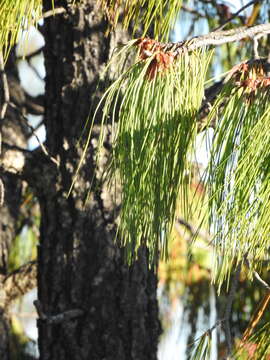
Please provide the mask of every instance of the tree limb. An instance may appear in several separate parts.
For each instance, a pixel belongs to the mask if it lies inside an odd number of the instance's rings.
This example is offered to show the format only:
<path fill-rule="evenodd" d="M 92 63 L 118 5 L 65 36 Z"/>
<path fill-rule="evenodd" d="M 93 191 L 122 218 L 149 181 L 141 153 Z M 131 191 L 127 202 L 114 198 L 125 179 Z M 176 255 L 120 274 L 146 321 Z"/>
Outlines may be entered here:
<path fill-rule="evenodd" d="M 16 145 L 12 145 L 6 142 L 3 142 L 2 144 L 3 148 L 4 148 L 8 150 L 21 151 L 19 152 L 26 153 L 31 153 L 32 151 L 28 149 L 20 147 Z"/>
<path fill-rule="evenodd" d="M 47 150 L 45 145 L 44 144 L 39 138 L 36 132 L 36 131 L 29 122 L 27 118 L 23 115 L 22 114 L 22 119 L 27 127 L 30 129 L 31 133 L 31 135 L 35 137 L 37 141 L 38 142 L 41 149 L 48 159 L 49 159 L 58 166 L 59 166 L 59 161 L 50 155 Z M 15 104 L 11 103 L 10 102 L 10 106 L 11 106 L 16 109 L 17 107 Z"/>
<path fill-rule="evenodd" d="M 3 282 L 3 287 L 5 295 L 5 306 L 9 306 L 13 301 L 22 296 L 37 286 L 37 261 L 30 261 L 8 275 L 6 277 Z"/>
<path fill-rule="evenodd" d="M 215 31 L 203 36 L 197 37 L 194 38 L 185 42 L 182 46 L 186 47 L 188 51 L 192 51 L 198 48 L 206 46 L 212 46 L 210 45 L 216 46 L 241 40 L 248 37 L 252 38 L 261 34 L 266 35 L 270 33 L 270 23 L 266 23 L 268 24 L 263 24 L 250 27 L 245 26 L 230 30 L 220 31 Z"/>
<path fill-rule="evenodd" d="M 33 97 L 26 93 L 25 94 L 25 105 L 24 103 L 27 113 L 29 113 L 35 115 L 43 115 L 44 113 L 44 95 L 40 95 L 36 97 Z"/>
<path fill-rule="evenodd" d="M 214 31 L 218 31 L 222 29 L 230 22 L 234 19 L 243 11 L 247 8 L 257 3 L 264 2 L 264 0 L 253 0 L 243 6 L 220 26 L 215 29 L 214 30 Z"/>
<path fill-rule="evenodd" d="M 254 276 L 259 283 L 269 292 L 270 292 L 270 285 L 264 280 L 263 280 L 257 271 L 251 269 L 250 263 L 247 258 L 246 260 L 245 258 L 245 262 L 248 268 L 253 272 Z"/>
<path fill-rule="evenodd" d="M 17 59 L 20 60 L 24 60 L 29 61 L 34 57 L 40 55 L 44 50 L 44 46 L 41 47 L 34 51 L 26 55 L 18 56 Z"/>
<path fill-rule="evenodd" d="M 182 10 L 198 17 L 205 18 L 206 16 L 202 13 L 195 9 L 189 7 L 184 4 L 183 4 L 181 8 L 181 10 Z"/>
<path fill-rule="evenodd" d="M 228 43 L 239 41 L 246 38 L 252 38 L 260 36 L 264 36 L 270 33 L 270 23 L 266 23 L 250 27 L 244 26 L 229 30 L 219 31 L 214 31 L 202 36 L 197 36 L 190 39 L 174 43 L 163 43 L 152 40 L 152 47 L 150 50 L 148 47 L 147 51 L 143 52 L 143 56 L 144 60 L 152 56 L 155 52 L 156 47 L 158 47 L 160 51 L 166 52 L 170 52 L 171 56 L 176 57 L 184 53 L 198 49 L 203 47 L 212 46 L 217 46 L 222 45 Z M 138 44 L 139 44 L 145 39 L 138 39 Z"/>
<path fill-rule="evenodd" d="M 266 77 L 270 77 L 270 57 L 268 58 L 256 58 L 245 61 L 240 63 L 236 65 L 228 71 L 227 75 L 223 77 L 220 81 L 216 82 L 205 90 L 205 94 L 203 102 L 199 111 L 198 124 L 198 131 L 203 131 L 207 127 L 215 128 L 216 124 L 216 120 L 214 117 L 210 124 L 207 121 L 207 117 L 211 109 L 212 105 L 222 89 L 225 84 L 230 80 L 232 76 L 237 70 L 241 65 L 245 63 L 250 66 L 254 66 L 258 65 L 263 67 Z"/>

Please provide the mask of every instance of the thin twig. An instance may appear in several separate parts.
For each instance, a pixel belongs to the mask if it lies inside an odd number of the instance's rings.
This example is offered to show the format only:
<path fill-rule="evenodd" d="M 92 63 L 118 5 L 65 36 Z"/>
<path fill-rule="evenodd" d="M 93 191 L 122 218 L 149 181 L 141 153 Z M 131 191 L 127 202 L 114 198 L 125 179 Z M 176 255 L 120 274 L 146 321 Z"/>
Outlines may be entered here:
<path fill-rule="evenodd" d="M 231 287 L 228 297 L 226 305 L 224 319 L 225 317 L 224 323 L 224 327 L 225 335 L 228 351 L 228 358 L 230 358 L 232 351 L 233 346 L 232 343 L 232 338 L 230 325 L 230 321 L 233 303 L 236 292 L 239 279 L 241 270 L 241 263 L 239 263 L 234 274 L 234 276 L 232 280 Z"/>
<path fill-rule="evenodd" d="M 30 68 L 34 73 L 39 80 L 43 82 L 44 82 L 44 79 L 40 74 L 36 68 L 31 62 L 30 60 L 27 60 L 27 63 Z"/>
<path fill-rule="evenodd" d="M 34 129 L 36 133 L 44 124 L 44 120 L 42 117 L 42 121 L 41 119 L 36 126 L 35 125 Z M 31 134 L 27 136 L 27 140 L 29 140 L 30 139 L 32 135 Z"/>
<path fill-rule="evenodd" d="M 267 69 L 266 73 L 267 77 L 270 77 L 270 53 L 269 51 L 266 63 Z"/>
<path fill-rule="evenodd" d="M 251 1 L 242 7 L 228 19 L 220 26 L 213 30 L 213 31 L 217 31 L 221 30 L 230 22 L 237 17 L 243 11 L 250 6 L 260 2 L 262 2 L 265 0 L 255 0 Z"/>
<path fill-rule="evenodd" d="M 197 342 L 204 336 L 206 335 L 204 334 L 210 334 L 218 327 L 222 325 L 222 324 L 225 320 L 225 318 L 217 320 L 215 324 L 210 328 L 206 330 L 203 334 L 190 343 L 187 344 L 187 347 L 192 346 Z"/>
<path fill-rule="evenodd" d="M 3 142 L 2 144 L 4 149 L 5 147 L 7 150 L 11 150 L 18 151 L 22 153 L 32 153 L 32 151 L 28 149 L 20 147 L 16 145 L 12 145 L 6 142 Z"/>
<path fill-rule="evenodd" d="M 270 301 L 270 293 L 269 290 L 267 294 L 265 294 L 265 295 L 261 301 L 255 312 L 252 316 L 246 329 L 244 333 L 241 341 L 240 346 L 241 347 L 247 342 L 252 333 L 254 329 L 257 325 L 261 319 Z"/>
<path fill-rule="evenodd" d="M 36 132 L 33 126 L 30 125 L 26 117 L 23 115 L 22 114 L 22 119 L 23 119 L 25 124 L 30 130 L 32 134 L 36 139 L 38 143 L 39 144 L 42 151 L 49 159 L 59 167 L 59 165 L 60 165 L 58 160 L 51 156 L 45 146 L 41 141 L 36 133 Z M 15 108 L 17 108 L 15 104 L 11 103 L 10 104 L 11 106 Z"/>
<path fill-rule="evenodd" d="M 40 146 L 40 147 L 45 155 L 54 163 L 58 166 L 59 166 L 59 161 L 50 155 L 45 146 L 41 141 L 36 133 L 34 128 L 30 125 L 28 121 L 27 120 L 27 125 L 31 131 L 33 136 L 35 137 L 38 142 Z"/>
<path fill-rule="evenodd" d="M 198 10 L 191 8 L 183 4 L 181 7 L 181 11 L 182 10 L 198 17 L 205 18 L 206 16 L 198 11 Z"/>
<path fill-rule="evenodd" d="M 44 80 L 33 64 L 31 62 L 32 58 L 39 55 L 43 53 L 44 47 L 44 45 L 36 50 L 26 55 L 23 54 L 23 55 L 17 57 L 18 60 L 21 61 L 27 61 L 27 63 L 28 65 L 38 78 L 42 81 L 44 81 Z"/>
<path fill-rule="evenodd" d="M 32 132 L 32 134 L 36 139 L 38 142 L 40 146 L 40 147 L 45 155 L 54 163 L 58 166 L 59 166 L 59 161 L 50 155 L 45 146 L 40 140 L 37 134 L 36 133 L 34 128 L 28 123 L 28 126 Z"/>
<path fill-rule="evenodd" d="M 59 8 L 55 8 L 51 10 L 47 11 L 43 13 L 41 19 L 39 20 L 46 18 L 48 18 L 55 15 L 62 14 L 66 12 L 66 9 L 63 7 L 57 7 Z"/>
<path fill-rule="evenodd" d="M 176 229 L 179 233 L 181 235 L 177 225 L 181 225 L 185 227 L 187 229 L 191 236 L 191 238 L 200 237 L 207 242 L 207 245 L 210 244 L 210 237 L 209 233 L 204 232 L 200 230 L 200 227 L 196 228 L 189 222 L 184 219 L 180 217 L 177 217 L 175 221 Z"/>
<path fill-rule="evenodd" d="M 28 94 L 26 94 L 25 99 L 25 103 L 24 103 L 26 110 L 26 112 L 34 115 L 44 115 L 44 96 L 42 95 L 38 95 L 40 96 L 33 97 Z M 37 128 L 34 129 L 37 130 Z"/>
<path fill-rule="evenodd" d="M 252 270 L 249 262 L 248 259 L 245 259 L 245 263 L 249 269 L 251 269 L 256 279 L 267 291 L 270 291 L 270 286 L 266 281 L 262 279 L 260 275 L 259 275 L 257 271 L 253 270 Z"/>
<path fill-rule="evenodd" d="M 4 120 L 8 104 L 9 104 L 10 98 L 8 82 L 4 67 L 3 53 L 0 50 L 0 64 L 1 80 L 3 88 L 3 103 L 1 107 L 0 116 L 0 154 L 1 156 L 2 148 L 2 132 L 3 120 Z M 2 179 L 0 177 L 0 207 L 2 207 L 4 203 L 5 191 L 4 183 Z"/>
<path fill-rule="evenodd" d="M 40 55 L 44 50 L 44 46 L 41 47 L 34 51 L 26 55 L 19 56 L 18 55 L 17 60 L 27 60 L 27 61 L 31 59 L 36 56 Z"/>
<path fill-rule="evenodd" d="M 43 13 L 42 16 L 37 19 L 35 19 L 35 23 L 37 23 L 42 20 L 46 18 L 53 17 L 51 16 L 62 14 L 66 12 L 66 9 L 62 7 L 57 7 L 59 8 L 56 8 L 49 10 L 48 11 Z M 26 31 L 29 30 L 28 24 L 27 26 L 26 26 L 22 29 Z"/>
<path fill-rule="evenodd" d="M 270 291 L 270 285 L 260 277 L 260 276 L 255 270 L 254 272 L 254 276 L 257 280 L 263 287 L 269 291 Z"/>
<path fill-rule="evenodd" d="M 3 93 L 4 99 L 3 104 L 1 107 L 0 117 L 0 121 L 4 119 L 8 104 L 9 104 L 10 98 L 8 82 L 6 74 L 4 68 L 4 63 L 2 51 L 0 51 L 0 64 L 1 80 L 3 87 Z"/>
<path fill-rule="evenodd" d="M 55 8 L 47 11 L 43 13 L 41 17 L 34 21 L 39 22 L 39 21 L 44 19 L 46 18 L 53 17 L 51 16 L 62 14 L 66 12 L 66 9 L 63 7 L 57 7 L 59 8 Z M 25 29 L 24 27 L 24 30 L 28 30 L 27 26 Z"/>
<path fill-rule="evenodd" d="M 0 207 L 2 207 L 4 203 L 5 191 L 4 183 L 3 182 L 1 178 L 0 179 Z"/>

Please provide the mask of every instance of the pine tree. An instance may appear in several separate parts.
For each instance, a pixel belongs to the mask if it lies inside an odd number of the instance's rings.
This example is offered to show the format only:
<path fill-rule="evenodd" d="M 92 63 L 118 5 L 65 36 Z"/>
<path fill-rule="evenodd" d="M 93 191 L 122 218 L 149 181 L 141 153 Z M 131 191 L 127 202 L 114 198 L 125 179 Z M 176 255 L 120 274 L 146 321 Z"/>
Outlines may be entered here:
<path fill-rule="evenodd" d="M 195 359 L 206 359 L 210 357 L 212 330 L 221 324 L 225 338 L 225 357 L 267 359 L 270 350 L 267 335 L 270 323 L 265 310 L 270 299 L 269 286 L 263 279 L 269 268 L 269 193 L 270 139 L 268 134 L 270 81 L 267 49 L 270 26 L 268 22 L 269 5 L 262 1 L 252 1 L 233 14 L 228 6 L 214 2 L 197 1 L 192 10 L 184 1 L 83 0 L 41 1 L 4 0 L 0 5 L 0 44 L 1 100 L 0 125 L 2 152 L 0 180 L 1 223 L 0 244 L 0 277 L 2 289 L 0 303 L 0 357 L 9 360 L 14 341 L 11 336 L 10 304 L 34 286 L 37 278 L 38 299 L 35 303 L 38 314 L 40 359 L 156 359 L 157 344 L 160 333 L 156 296 L 158 259 L 168 260 L 179 205 L 185 219 L 183 223 L 192 234 L 193 244 L 202 226 L 208 226 L 214 258 L 212 279 L 221 297 L 229 290 L 223 318 L 212 328 L 200 337 L 191 356 Z M 44 96 L 32 99 L 21 86 L 16 65 L 15 46 L 21 31 L 32 25 L 40 27 L 45 41 L 43 51 L 46 71 Z M 249 319 L 250 323 L 237 341 L 231 327 L 232 308 L 238 292 L 237 286 L 242 275 L 250 282 L 258 280 L 264 292 L 260 306 Z M 178 15 L 183 11 L 205 18 L 209 26 L 209 33 L 173 43 L 169 36 Z M 25 225 L 32 230 L 39 225 L 37 260 L 22 265 L 14 254 L 18 236 Z M 207 133 L 211 127 L 214 133 L 210 151 L 209 165 L 197 183 L 195 192 L 190 192 L 194 179 L 194 160 L 198 133 Z M 27 150 L 27 140 L 32 131 L 25 114 L 43 114 L 47 140 L 34 151 Z M 199 211 L 202 215 L 194 232 L 188 222 Z M 197 205 L 193 206 L 201 185 L 206 189 Z M 264 322 L 253 335 L 255 326 L 263 316 Z M 247 7 L 252 9 L 248 18 L 243 15 Z M 216 76 L 216 68 L 221 68 L 221 75 Z"/>

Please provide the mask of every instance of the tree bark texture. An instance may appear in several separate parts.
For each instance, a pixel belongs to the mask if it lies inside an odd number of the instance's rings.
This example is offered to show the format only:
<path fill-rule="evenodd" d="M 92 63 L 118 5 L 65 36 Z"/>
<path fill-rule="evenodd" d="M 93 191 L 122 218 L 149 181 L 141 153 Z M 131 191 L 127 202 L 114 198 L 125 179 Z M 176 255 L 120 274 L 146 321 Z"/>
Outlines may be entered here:
<path fill-rule="evenodd" d="M 66 9 L 65 13 L 46 19 L 44 32 L 45 42 L 46 91 L 45 96 L 45 123 L 47 136 L 46 145 L 50 156 L 58 161 L 59 166 L 48 157 L 41 156 L 38 164 L 32 160 L 32 177 L 30 181 L 39 199 L 41 211 L 40 244 L 38 250 L 38 296 L 41 316 L 38 321 L 40 360 L 102 360 L 146 360 L 156 359 L 157 342 L 160 331 L 156 294 L 157 279 L 153 271 L 149 270 L 146 250 L 141 250 L 138 261 L 130 268 L 124 263 L 121 251 L 114 245 L 116 204 L 101 177 L 102 169 L 97 169 L 94 160 L 95 139 L 92 141 L 70 196 L 66 197 L 84 148 L 84 142 L 79 141 L 91 107 L 95 107 L 102 94 L 104 86 L 101 74 L 117 42 L 123 40 L 123 31 L 105 37 L 107 25 L 95 0 L 83 0 L 72 5 L 73 1 L 58 1 L 56 6 L 62 6 Z M 43 0 L 44 11 L 50 10 L 51 2 Z M 91 179 L 93 180 L 89 201 L 85 203 Z M 78 310 L 80 315 L 70 317 L 63 315 Z M 104 149 L 104 163 L 109 153 Z"/>
<path fill-rule="evenodd" d="M 0 108 L 2 109 L 5 102 L 4 94 L 7 90 L 9 94 L 9 101 L 6 105 L 6 109 L 3 120 L 1 118 L 0 131 L 1 139 L 0 144 L 1 148 L 0 155 L 0 175 L 3 185 L 3 190 L 4 199 L 0 206 L 0 360 L 6 360 L 10 359 L 10 312 L 9 314 L 10 305 L 9 298 L 4 286 L 4 281 L 8 272 L 8 263 L 9 255 L 13 240 L 15 239 L 17 232 L 22 191 L 22 181 L 18 174 L 22 169 L 24 165 L 24 157 L 22 153 L 13 149 L 14 145 L 20 147 L 25 147 L 28 130 L 23 120 L 23 115 L 25 103 L 25 95 L 23 89 L 21 88 L 15 64 L 15 54 L 13 50 L 6 65 L 4 75 L 6 79 L 6 84 L 4 84 L 3 77 L 1 73 L 0 92 Z"/>

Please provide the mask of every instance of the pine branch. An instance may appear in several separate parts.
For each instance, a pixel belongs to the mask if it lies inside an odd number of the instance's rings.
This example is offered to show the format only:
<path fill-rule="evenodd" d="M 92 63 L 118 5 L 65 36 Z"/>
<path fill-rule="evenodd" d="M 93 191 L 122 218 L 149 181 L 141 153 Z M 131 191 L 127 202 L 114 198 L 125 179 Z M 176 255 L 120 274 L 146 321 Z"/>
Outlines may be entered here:
<path fill-rule="evenodd" d="M 210 127 L 214 129 L 216 125 L 216 121 L 215 117 L 209 124 L 207 116 L 211 110 L 213 104 L 225 85 L 232 77 L 235 73 L 243 64 L 247 64 L 249 66 L 261 66 L 263 69 L 266 77 L 270 77 L 270 58 L 255 58 L 240 63 L 232 67 L 221 80 L 216 82 L 205 90 L 205 94 L 203 102 L 201 107 L 199 111 L 198 124 L 198 131 L 202 131 Z"/>
<path fill-rule="evenodd" d="M 44 115 L 44 95 L 40 95 L 36 97 L 33 97 L 26 93 L 25 94 L 25 106 L 28 114 L 29 113 L 35 115 Z M 35 130 L 37 130 L 36 128 Z"/>
<path fill-rule="evenodd" d="M 270 293 L 268 290 L 268 292 L 263 298 L 260 303 L 255 312 L 252 316 L 248 325 L 243 335 L 240 346 L 244 346 L 242 345 L 247 342 L 253 331 L 256 326 L 259 322 L 265 312 L 266 309 L 270 301 Z"/>
<path fill-rule="evenodd" d="M 210 46 L 217 46 L 242 40 L 244 39 L 264 36 L 270 33 L 270 23 L 267 23 L 249 27 L 244 26 L 229 30 L 221 31 L 214 31 L 202 36 L 197 36 L 192 38 L 192 39 L 174 43 L 163 43 L 152 40 L 153 45 L 151 49 L 147 49 L 143 54 L 145 59 L 151 57 L 154 53 L 157 46 L 161 51 L 169 53 L 174 57 L 178 56 L 186 52 L 193 51 L 200 48 Z M 137 44 L 140 44 L 144 39 L 139 39 Z"/>
<path fill-rule="evenodd" d="M 265 1 L 263 0 L 253 0 L 243 6 L 235 13 L 220 26 L 213 31 L 217 31 L 222 29 L 229 23 L 234 19 L 239 16 L 240 13 L 249 7 L 258 3 L 261 3 Z"/>

